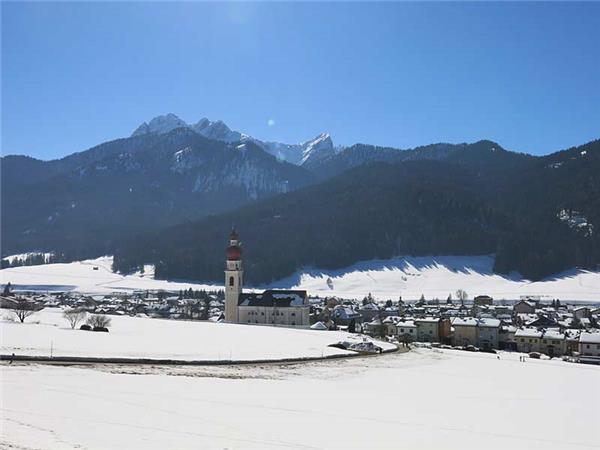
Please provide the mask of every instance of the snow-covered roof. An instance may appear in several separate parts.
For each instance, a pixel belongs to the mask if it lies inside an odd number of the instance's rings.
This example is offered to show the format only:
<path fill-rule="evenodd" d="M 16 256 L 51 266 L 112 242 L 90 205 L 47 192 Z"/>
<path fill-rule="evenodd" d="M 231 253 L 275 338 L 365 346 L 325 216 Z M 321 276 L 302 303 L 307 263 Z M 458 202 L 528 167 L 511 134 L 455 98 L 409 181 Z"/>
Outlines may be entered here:
<path fill-rule="evenodd" d="M 437 323 L 441 320 L 439 318 L 429 317 L 425 317 L 427 318 L 423 318 L 417 319 L 414 321 L 417 323 Z"/>
<path fill-rule="evenodd" d="M 582 332 L 579 337 L 580 344 L 581 343 L 586 343 L 586 344 L 590 343 L 596 344 L 600 344 L 600 332 Z"/>
<path fill-rule="evenodd" d="M 360 310 L 379 310 L 379 306 L 373 303 L 368 303 L 366 304 L 361 306 Z"/>
<path fill-rule="evenodd" d="M 240 294 L 238 304 L 240 306 L 281 307 L 291 307 L 308 306 L 306 291 L 298 290 L 267 290 L 262 293 L 244 293 Z"/>
<path fill-rule="evenodd" d="M 558 329 L 549 329 L 545 331 L 543 335 L 543 339 L 564 340 L 565 336 L 565 334 L 560 332 Z"/>
<path fill-rule="evenodd" d="M 520 328 L 522 329 L 518 329 L 515 333 L 515 337 L 540 338 L 541 338 L 543 334 L 543 332 L 535 328 Z"/>
<path fill-rule="evenodd" d="M 456 318 L 452 319 L 452 326 L 468 326 L 490 328 L 499 328 L 501 323 L 500 320 L 493 318 L 482 318 L 467 317 L 463 318 Z"/>

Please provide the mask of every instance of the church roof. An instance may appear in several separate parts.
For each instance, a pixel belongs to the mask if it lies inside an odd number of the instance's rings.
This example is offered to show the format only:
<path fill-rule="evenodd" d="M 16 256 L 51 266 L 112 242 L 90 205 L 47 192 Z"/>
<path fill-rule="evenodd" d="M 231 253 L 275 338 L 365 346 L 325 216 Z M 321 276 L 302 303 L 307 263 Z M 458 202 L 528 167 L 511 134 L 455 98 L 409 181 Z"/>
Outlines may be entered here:
<path fill-rule="evenodd" d="M 283 307 L 303 306 L 308 305 L 307 298 L 307 292 L 304 290 L 267 290 L 262 293 L 240 293 L 238 301 L 238 306 Z"/>

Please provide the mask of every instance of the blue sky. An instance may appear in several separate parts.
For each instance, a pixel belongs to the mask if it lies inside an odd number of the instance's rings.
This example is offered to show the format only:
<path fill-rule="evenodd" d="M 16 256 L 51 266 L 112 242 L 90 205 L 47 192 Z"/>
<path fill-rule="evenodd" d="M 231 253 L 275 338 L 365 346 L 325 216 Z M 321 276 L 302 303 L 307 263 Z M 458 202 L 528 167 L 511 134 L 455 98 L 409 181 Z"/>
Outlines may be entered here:
<path fill-rule="evenodd" d="M 433 142 L 460 142 L 491 139 L 512 150 L 541 154 L 600 138 L 600 3 L 114 3 L 2 3 L 2 154 L 27 154 L 44 159 L 60 157 L 108 140 L 129 135 L 141 122 L 171 111 L 190 123 L 204 117 L 223 120 L 233 128 L 263 139 L 298 142 L 328 131 L 336 144 L 368 143 L 405 148 Z"/>

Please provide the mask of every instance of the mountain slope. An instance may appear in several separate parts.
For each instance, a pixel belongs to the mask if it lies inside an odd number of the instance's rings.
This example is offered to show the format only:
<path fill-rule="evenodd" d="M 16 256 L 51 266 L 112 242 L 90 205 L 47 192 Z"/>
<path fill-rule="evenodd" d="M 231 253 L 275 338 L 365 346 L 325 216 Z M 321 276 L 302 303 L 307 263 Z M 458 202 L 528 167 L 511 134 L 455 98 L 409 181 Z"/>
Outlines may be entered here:
<path fill-rule="evenodd" d="M 561 218 L 560 210 L 576 211 L 587 219 L 592 228 L 599 216 L 598 202 L 591 197 L 598 193 L 600 180 L 592 174 L 600 173 L 599 142 L 595 141 L 562 154 L 533 159 L 526 157 L 519 163 L 510 158 L 500 165 L 496 156 L 485 156 L 478 161 L 469 150 L 454 155 L 455 161 L 422 159 L 388 163 L 373 163 L 350 170 L 326 182 L 195 223 L 184 224 L 130 244 L 115 255 L 115 266 L 126 271 L 144 262 L 155 262 L 157 276 L 220 281 L 223 240 L 231 224 L 236 224 L 245 243 L 246 279 L 252 283 L 266 283 L 289 275 L 300 267 L 311 266 L 327 269 L 340 268 L 361 260 L 390 258 L 398 255 L 479 254 L 496 254 L 496 270 L 505 273 L 516 269 L 528 278 L 537 279 L 575 266 L 593 267 L 600 262 L 599 234 L 586 232 L 571 224 L 580 222 Z M 549 165 L 563 161 L 565 173 L 557 172 Z M 574 189 L 586 190 L 580 201 L 570 194 Z M 583 162 L 579 162 L 583 151 L 589 157 Z"/>
<path fill-rule="evenodd" d="M 484 169 L 490 171 L 501 171 L 522 166 L 534 160 L 533 156 L 508 151 L 492 141 L 484 140 L 469 144 L 454 144 L 440 143 L 403 150 L 387 147 L 380 147 L 362 144 L 358 144 L 345 148 L 338 152 L 330 154 L 318 160 L 309 162 L 305 166 L 324 179 L 340 174 L 349 169 L 365 164 L 379 161 L 390 162 L 429 160 L 454 162 L 460 165 L 474 169 Z"/>
<path fill-rule="evenodd" d="M 57 250 L 69 253 L 74 257 L 91 256 L 112 250 L 117 240 L 129 235 L 232 209 L 249 201 L 286 192 L 311 183 L 314 178 L 311 173 L 299 167 L 278 161 L 251 142 L 236 145 L 207 139 L 186 128 L 178 128 L 166 134 L 147 134 L 111 142 L 65 159 L 46 163 L 52 168 L 59 168 L 50 176 L 38 176 L 37 180 L 26 185 L 3 182 L 2 197 L 2 253 L 8 254 L 30 249 Z"/>

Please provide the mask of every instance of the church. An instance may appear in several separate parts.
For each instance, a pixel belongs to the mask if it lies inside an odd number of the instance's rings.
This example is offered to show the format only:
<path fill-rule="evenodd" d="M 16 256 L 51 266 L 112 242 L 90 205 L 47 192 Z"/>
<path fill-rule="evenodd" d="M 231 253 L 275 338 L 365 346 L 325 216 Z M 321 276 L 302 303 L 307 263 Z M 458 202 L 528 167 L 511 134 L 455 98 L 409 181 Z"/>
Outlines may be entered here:
<path fill-rule="evenodd" d="M 236 231 L 232 230 L 229 239 L 229 244 L 226 250 L 225 285 L 225 321 L 229 323 L 252 324 L 261 324 L 277 326 L 306 327 L 310 326 L 309 317 L 310 308 L 306 291 L 302 290 L 267 290 L 261 293 L 243 293 L 243 282 L 242 252 L 240 239 Z"/>

